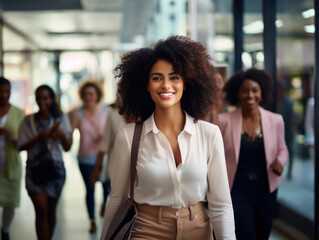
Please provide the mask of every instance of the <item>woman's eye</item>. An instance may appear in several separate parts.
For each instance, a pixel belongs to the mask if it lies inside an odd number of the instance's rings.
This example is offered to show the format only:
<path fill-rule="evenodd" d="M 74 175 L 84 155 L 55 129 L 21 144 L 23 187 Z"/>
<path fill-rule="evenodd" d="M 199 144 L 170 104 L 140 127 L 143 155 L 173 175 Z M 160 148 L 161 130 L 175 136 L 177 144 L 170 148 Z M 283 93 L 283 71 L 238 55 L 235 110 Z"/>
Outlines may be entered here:
<path fill-rule="evenodd" d="M 241 91 L 243 94 L 248 93 L 248 90 L 244 89 Z"/>
<path fill-rule="evenodd" d="M 154 81 L 158 81 L 162 78 L 158 77 L 153 77 L 152 80 Z"/>

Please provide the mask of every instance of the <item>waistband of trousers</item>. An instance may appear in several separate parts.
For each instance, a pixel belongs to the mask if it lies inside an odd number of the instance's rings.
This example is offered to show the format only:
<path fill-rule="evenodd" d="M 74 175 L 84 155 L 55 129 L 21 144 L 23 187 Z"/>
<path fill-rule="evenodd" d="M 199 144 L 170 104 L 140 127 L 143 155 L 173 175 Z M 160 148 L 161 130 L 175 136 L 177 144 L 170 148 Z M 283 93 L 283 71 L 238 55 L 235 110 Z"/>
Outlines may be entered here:
<path fill-rule="evenodd" d="M 148 215 L 152 216 L 158 219 L 158 222 L 161 223 L 163 217 L 164 218 L 168 218 L 172 219 L 189 217 L 189 220 L 192 221 L 198 216 L 195 214 L 205 210 L 203 203 L 204 202 L 197 202 L 199 203 L 189 205 L 189 206 L 181 208 L 172 208 L 160 206 L 154 206 L 146 204 L 141 204 L 135 203 L 135 205 L 138 211 L 138 213 L 144 213 Z"/>

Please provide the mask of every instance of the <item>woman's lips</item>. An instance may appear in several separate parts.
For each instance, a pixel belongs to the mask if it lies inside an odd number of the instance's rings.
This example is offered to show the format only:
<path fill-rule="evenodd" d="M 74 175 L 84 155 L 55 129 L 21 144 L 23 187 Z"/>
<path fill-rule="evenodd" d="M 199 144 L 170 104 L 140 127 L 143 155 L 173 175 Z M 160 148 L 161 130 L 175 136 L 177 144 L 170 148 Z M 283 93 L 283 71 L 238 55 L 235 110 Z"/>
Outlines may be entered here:
<path fill-rule="evenodd" d="M 159 93 L 160 97 L 167 99 L 167 98 L 171 98 L 174 94 L 173 92 L 163 92 Z"/>

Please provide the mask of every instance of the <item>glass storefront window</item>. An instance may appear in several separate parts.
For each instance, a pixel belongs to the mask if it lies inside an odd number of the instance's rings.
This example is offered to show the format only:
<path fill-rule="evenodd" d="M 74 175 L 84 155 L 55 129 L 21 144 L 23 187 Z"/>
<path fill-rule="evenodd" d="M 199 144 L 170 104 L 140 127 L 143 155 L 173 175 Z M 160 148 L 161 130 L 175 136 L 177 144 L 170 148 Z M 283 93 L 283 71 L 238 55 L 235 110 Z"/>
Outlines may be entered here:
<path fill-rule="evenodd" d="M 277 1 L 277 21 L 280 25 L 277 29 L 277 77 L 279 89 L 282 93 L 279 98 L 278 110 L 283 116 L 286 123 L 285 128 L 287 145 L 290 153 L 290 158 L 284 173 L 283 180 L 279 193 L 278 198 L 280 202 L 307 219 L 312 223 L 314 220 L 314 165 L 313 146 L 306 141 L 308 137 L 305 130 L 305 117 L 307 109 L 307 104 L 313 96 L 314 78 L 314 25 L 314 16 L 313 1 L 303 1 L 303 4 L 291 5 L 284 4 L 282 1 Z M 289 111 L 289 105 L 293 107 Z"/>

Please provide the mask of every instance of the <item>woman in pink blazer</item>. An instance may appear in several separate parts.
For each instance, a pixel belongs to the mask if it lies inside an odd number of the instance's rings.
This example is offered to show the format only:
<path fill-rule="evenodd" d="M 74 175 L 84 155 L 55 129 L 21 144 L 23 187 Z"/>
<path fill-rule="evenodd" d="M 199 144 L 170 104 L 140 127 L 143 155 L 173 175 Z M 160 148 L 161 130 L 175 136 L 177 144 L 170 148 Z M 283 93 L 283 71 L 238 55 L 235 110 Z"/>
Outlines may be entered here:
<path fill-rule="evenodd" d="M 284 134 L 284 123 L 281 115 L 270 112 L 261 107 L 271 101 L 272 78 L 263 71 L 252 68 L 246 71 L 239 71 L 234 74 L 226 84 L 224 90 L 226 94 L 226 99 L 229 103 L 238 107 L 235 111 L 219 114 L 219 124 L 222 133 L 225 147 L 226 163 L 233 204 L 235 219 L 236 236 L 238 240 L 245 239 L 245 240 L 256 239 L 261 240 L 269 238 L 276 205 L 277 189 L 280 184 L 283 168 L 288 159 L 288 152 L 285 141 Z"/>

